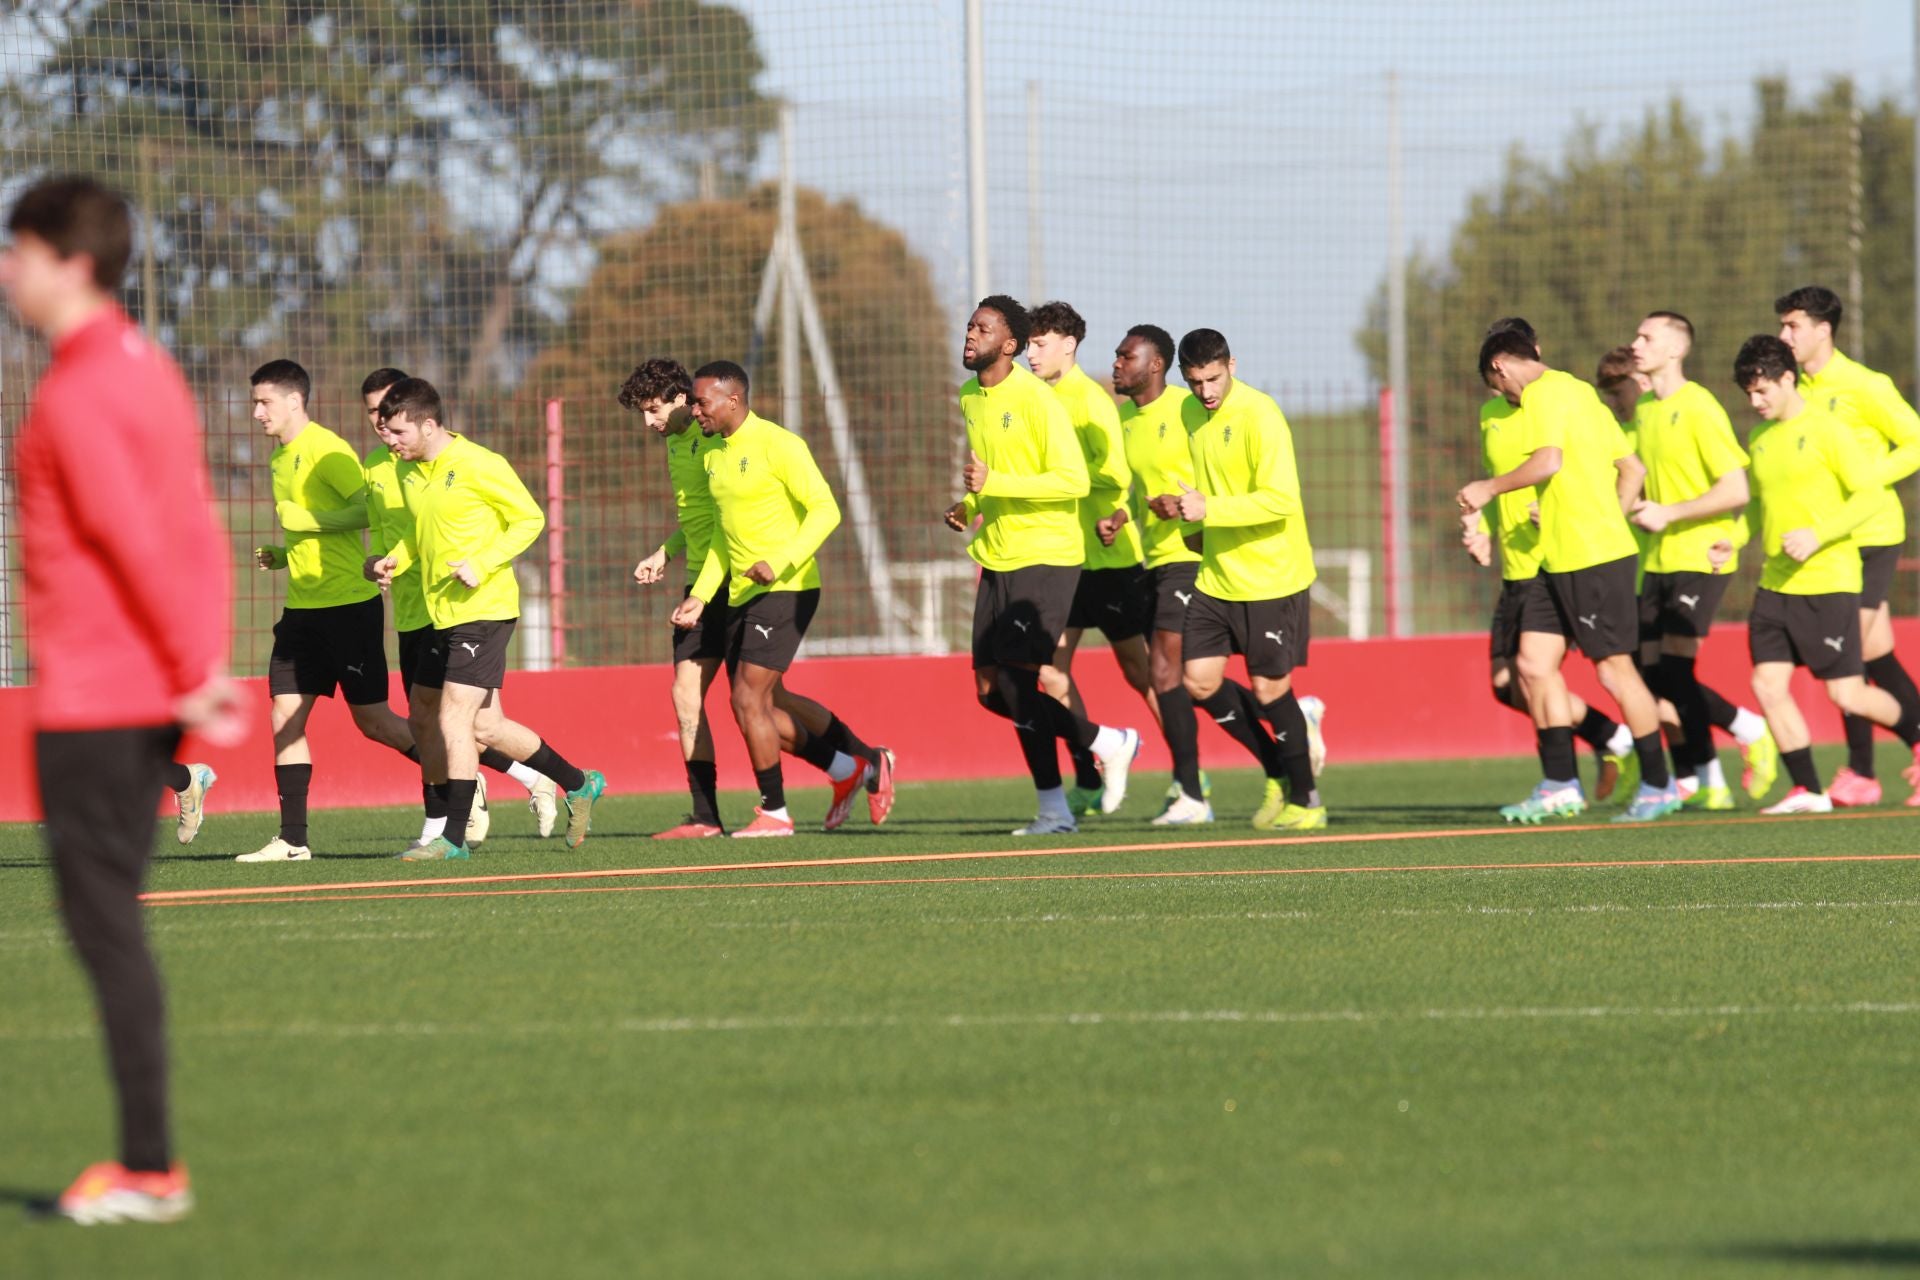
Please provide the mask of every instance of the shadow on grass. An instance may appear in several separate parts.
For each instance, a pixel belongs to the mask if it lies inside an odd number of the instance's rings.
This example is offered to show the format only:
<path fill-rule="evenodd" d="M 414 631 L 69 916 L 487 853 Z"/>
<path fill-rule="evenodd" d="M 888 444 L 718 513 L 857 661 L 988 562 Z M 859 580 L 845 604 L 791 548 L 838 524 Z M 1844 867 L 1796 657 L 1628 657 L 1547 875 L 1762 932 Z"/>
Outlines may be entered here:
<path fill-rule="evenodd" d="M 1721 1259 L 1772 1264 L 1784 1263 L 1850 1267 L 1868 1269 L 1920 1271 L 1920 1240 L 1851 1241 L 1851 1240 L 1809 1242 L 1742 1242 L 1704 1251 L 1709 1255 Z"/>
<path fill-rule="evenodd" d="M 28 1189 L 24 1188 L 0 1186 L 0 1205 L 9 1204 L 19 1205 L 28 1218 L 38 1220 L 54 1218 L 59 1192 L 40 1188 Z"/>

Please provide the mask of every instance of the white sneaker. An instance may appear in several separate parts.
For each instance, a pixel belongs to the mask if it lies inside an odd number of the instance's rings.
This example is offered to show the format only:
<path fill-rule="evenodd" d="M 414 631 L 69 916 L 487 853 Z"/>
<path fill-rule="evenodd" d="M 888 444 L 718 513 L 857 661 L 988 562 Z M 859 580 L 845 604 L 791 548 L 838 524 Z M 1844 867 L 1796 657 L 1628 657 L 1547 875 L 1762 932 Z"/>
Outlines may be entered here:
<path fill-rule="evenodd" d="M 1209 802 L 1194 799 L 1183 792 L 1173 800 L 1162 814 L 1151 820 L 1150 826 L 1196 825 L 1214 822 L 1214 814 Z"/>
<path fill-rule="evenodd" d="M 543 775 L 538 778 L 531 788 L 528 806 L 536 820 L 538 835 L 542 838 L 549 838 L 555 829 L 559 807 L 557 784 Z"/>
<path fill-rule="evenodd" d="M 487 796 L 487 783 L 483 773 L 477 773 L 475 795 L 466 830 L 466 840 L 458 842 L 471 850 L 484 842 L 490 832 L 491 817 Z"/>
<path fill-rule="evenodd" d="M 1307 725 L 1310 765 L 1313 776 L 1317 779 L 1323 771 L 1327 761 L 1327 751 L 1322 726 L 1326 711 L 1324 702 L 1316 696 L 1309 695 L 1298 698 Z"/>
<path fill-rule="evenodd" d="M 294 846 L 277 836 L 259 850 L 236 856 L 235 861 L 245 863 L 283 862 L 311 860 L 312 855 L 310 848 L 306 846 Z"/>
<path fill-rule="evenodd" d="M 1033 836 L 1077 833 L 1077 821 L 1069 814 L 1051 814 L 1041 813 L 1028 825 L 1014 830 L 1011 834 L 1018 836 Z"/>
<path fill-rule="evenodd" d="M 1773 816 L 1815 813 L 1830 813 L 1834 809 L 1832 798 L 1824 793 L 1813 793 L 1802 787 L 1796 786 L 1778 803 L 1761 811 L 1765 815 Z"/>
<path fill-rule="evenodd" d="M 176 795 L 178 814 L 176 840 L 182 845 L 191 843 L 200 831 L 205 815 L 204 806 L 206 794 L 217 780 L 216 772 L 208 765 L 195 763 L 187 766 L 191 779 L 189 789 Z"/>
<path fill-rule="evenodd" d="M 1125 800 L 1129 771 L 1142 746 L 1139 733 L 1130 727 L 1118 730 L 1122 742 L 1117 749 L 1104 756 L 1095 754 L 1102 772 L 1102 787 L 1100 810 L 1104 815 L 1118 811 Z"/>

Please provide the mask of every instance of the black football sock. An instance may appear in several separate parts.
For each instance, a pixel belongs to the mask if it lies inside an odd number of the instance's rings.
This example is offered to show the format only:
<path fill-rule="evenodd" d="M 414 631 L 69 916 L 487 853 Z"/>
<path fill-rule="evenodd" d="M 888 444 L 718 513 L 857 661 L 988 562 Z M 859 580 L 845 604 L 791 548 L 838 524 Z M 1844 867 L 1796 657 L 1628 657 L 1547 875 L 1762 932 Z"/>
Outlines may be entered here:
<path fill-rule="evenodd" d="M 176 762 L 169 762 L 164 771 L 164 783 L 167 788 L 176 793 L 183 793 L 192 786 L 192 774 L 186 765 Z"/>
<path fill-rule="evenodd" d="M 1669 697 L 1677 711 L 1684 745 L 1676 748 L 1673 753 L 1677 773 L 1688 777 L 1697 773 L 1697 766 L 1715 758 L 1712 740 L 1712 722 L 1710 712 L 1697 679 L 1695 658 L 1676 654 L 1663 654 L 1660 660 Z"/>
<path fill-rule="evenodd" d="M 584 787 L 586 782 L 584 773 L 559 755 L 543 740 L 536 750 L 524 762 L 528 767 L 554 781 L 563 791 L 574 792 Z"/>
<path fill-rule="evenodd" d="M 1699 684 L 1702 697 L 1707 708 L 1710 722 L 1715 727 L 1730 734 L 1738 711 L 1738 707 L 1712 688 L 1703 684 Z"/>
<path fill-rule="evenodd" d="M 467 827 L 477 795 L 477 779 L 450 779 L 447 785 L 447 824 L 443 838 L 454 844 L 465 848 Z"/>
<path fill-rule="evenodd" d="M 1536 742 L 1543 778 L 1548 781 L 1559 782 L 1578 781 L 1578 770 L 1574 745 L 1574 731 L 1569 727 L 1562 726 L 1536 729 Z"/>
<path fill-rule="evenodd" d="M 289 844 L 298 847 L 306 845 L 308 840 L 308 796 L 314 766 L 307 764 L 276 765 L 274 770 L 281 817 L 280 838 Z"/>
<path fill-rule="evenodd" d="M 1202 799 L 1198 742 L 1197 719 L 1192 699 L 1182 685 L 1173 689 L 1157 693 L 1164 736 L 1172 756 L 1174 777 L 1181 790 L 1194 799 Z"/>
<path fill-rule="evenodd" d="M 1658 790 L 1664 790 L 1672 785 L 1672 777 L 1668 765 L 1661 732 L 1657 729 L 1651 733 L 1634 739 L 1634 749 L 1641 765 L 1643 785 Z"/>
<path fill-rule="evenodd" d="M 878 751 L 859 737 L 836 715 L 830 714 L 830 722 L 823 736 L 832 749 L 858 759 L 864 759 L 871 765 L 876 765 L 879 758 Z"/>
<path fill-rule="evenodd" d="M 1893 729 L 1910 748 L 1914 741 L 1903 726 L 1920 721 L 1920 692 L 1895 654 L 1889 653 L 1865 663 L 1866 674 L 1871 681 L 1894 696 L 1900 707 L 1901 721 Z"/>
<path fill-rule="evenodd" d="M 782 767 L 777 759 L 768 769 L 755 771 L 755 777 L 760 796 L 760 809 L 764 812 L 784 810 L 786 805 Z"/>
<path fill-rule="evenodd" d="M 717 764 L 713 761 L 690 760 L 685 765 L 693 809 L 692 816 L 694 821 L 716 826 L 722 825 L 717 812 Z"/>
<path fill-rule="evenodd" d="M 1619 726 L 1617 721 L 1589 704 L 1585 715 L 1574 731 L 1579 739 L 1586 742 L 1597 755 L 1606 755 L 1610 749 L 1609 745 Z"/>
<path fill-rule="evenodd" d="M 1206 712 L 1215 724 L 1245 748 L 1261 765 L 1267 777 L 1277 779 L 1285 775 L 1277 744 L 1257 714 L 1257 705 L 1248 689 L 1227 679 L 1211 696 L 1194 700 L 1196 708 Z"/>
<path fill-rule="evenodd" d="M 496 748 L 488 747 L 482 749 L 479 755 L 479 762 L 481 766 L 498 773 L 506 774 L 515 762 L 512 758 Z"/>
<path fill-rule="evenodd" d="M 1002 667 L 998 669 L 997 684 L 1002 697 L 1015 713 L 1016 726 L 1027 725 L 1037 731 L 1065 741 L 1071 746 L 1091 747 L 1100 727 L 1078 715 L 1039 688 L 1037 672 L 1020 668 Z"/>
<path fill-rule="evenodd" d="M 445 819 L 448 815 L 447 783 L 437 784 L 423 781 L 422 788 L 424 816 L 428 819 Z"/>
<path fill-rule="evenodd" d="M 405 748 L 394 748 L 403 756 L 418 765 L 421 759 L 416 745 L 410 744 Z"/>
<path fill-rule="evenodd" d="M 1097 790 L 1103 786 L 1103 779 L 1094 757 L 1089 749 L 1075 746 L 1068 751 L 1074 768 L 1076 788 L 1084 790 Z"/>
<path fill-rule="evenodd" d="M 836 756 L 835 750 L 823 735 L 808 734 L 796 721 L 795 728 L 800 737 L 792 754 L 824 773 L 829 771 Z"/>
<path fill-rule="evenodd" d="M 1293 803 L 1317 808 L 1320 803 L 1312 774 L 1305 715 L 1293 690 L 1285 694 L 1261 707 L 1263 715 L 1272 727 L 1281 758 L 1289 796 Z"/>
<path fill-rule="evenodd" d="M 1848 750 L 1848 768 L 1863 778 L 1875 778 L 1873 723 L 1864 717 L 1843 713 L 1843 722 Z"/>
<path fill-rule="evenodd" d="M 1823 790 L 1817 770 L 1814 764 L 1811 747 L 1781 752 L 1781 757 L 1791 780 L 1795 785 L 1815 794 L 1821 794 Z"/>

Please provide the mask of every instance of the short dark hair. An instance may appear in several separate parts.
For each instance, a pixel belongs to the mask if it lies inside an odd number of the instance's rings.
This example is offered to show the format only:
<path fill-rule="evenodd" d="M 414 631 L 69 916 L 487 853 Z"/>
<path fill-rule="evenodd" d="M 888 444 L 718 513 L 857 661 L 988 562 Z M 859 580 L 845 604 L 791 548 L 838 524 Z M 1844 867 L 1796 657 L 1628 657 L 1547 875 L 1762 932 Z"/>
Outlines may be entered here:
<path fill-rule="evenodd" d="M 1025 350 L 1033 331 L 1033 318 L 1024 306 L 1009 295 L 993 294 L 980 300 L 976 308 L 993 310 L 1002 317 L 1016 343 L 1015 356 Z"/>
<path fill-rule="evenodd" d="M 40 180 L 18 196 L 5 223 L 10 234 L 30 234 L 47 243 L 62 260 L 86 253 L 92 261 L 92 280 L 102 291 L 117 290 L 132 256 L 133 238 L 132 213 L 124 197 L 92 178 L 78 175 L 61 175 Z"/>
<path fill-rule="evenodd" d="M 1602 356 L 1597 367 L 1595 381 L 1597 386 L 1606 387 L 1631 378 L 1637 368 L 1631 346 L 1616 346 Z"/>
<path fill-rule="evenodd" d="M 1671 310 L 1655 310 L 1648 313 L 1645 319 L 1660 319 L 1681 330 L 1690 344 L 1695 338 L 1694 327 L 1689 319 L 1682 314 Z"/>
<path fill-rule="evenodd" d="M 1128 329 L 1125 338 L 1142 338 L 1152 344 L 1162 358 L 1163 366 L 1170 371 L 1174 366 L 1176 349 L 1174 341 L 1169 333 L 1161 327 L 1150 324 L 1139 324 Z"/>
<path fill-rule="evenodd" d="M 1483 382 L 1491 376 L 1494 361 L 1504 356 L 1512 356 L 1536 361 L 1540 359 L 1537 344 L 1530 335 L 1515 329 L 1507 329 L 1489 333 L 1484 340 L 1478 356 L 1478 369 Z"/>
<path fill-rule="evenodd" d="M 309 402 L 311 395 L 311 379 L 307 371 L 300 365 L 292 360 L 283 358 L 270 361 L 256 369 L 250 377 L 250 386 L 271 385 L 286 391 L 296 391 L 301 395 L 303 404 Z"/>
<path fill-rule="evenodd" d="M 1734 364 L 1734 382 L 1744 392 L 1759 380 L 1777 381 L 1786 374 L 1793 373 L 1797 385 L 1799 377 L 1799 368 L 1792 350 L 1787 343 L 1774 334 L 1757 334 L 1746 340 L 1737 353 Z M 1785 308 L 1789 310 L 1805 309 L 1796 306 Z"/>
<path fill-rule="evenodd" d="M 738 386 L 743 397 L 750 394 L 750 381 L 746 370 L 738 363 L 728 360 L 714 360 L 706 363 L 695 370 L 693 376 L 695 380 L 711 378 L 734 383 Z"/>
<path fill-rule="evenodd" d="M 368 374 L 363 380 L 360 393 L 362 397 L 387 389 L 410 377 L 404 371 L 390 367 L 383 367 Z"/>
<path fill-rule="evenodd" d="M 1836 330 L 1841 322 L 1843 311 L 1841 300 L 1835 292 L 1823 286 L 1802 286 L 1775 299 L 1774 308 L 1777 316 L 1783 317 L 1791 311 L 1801 311 L 1814 321 L 1824 321 Z"/>
<path fill-rule="evenodd" d="M 1178 345 L 1177 358 L 1182 370 L 1202 367 L 1217 362 L 1231 359 L 1231 350 L 1225 335 L 1211 328 L 1201 328 L 1190 331 L 1182 337 Z"/>
<path fill-rule="evenodd" d="M 392 385 L 385 394 L 376 411 L 383 424 L 404 415 L 416 423 L 430 419 L 445 426 L 446 420 L 443 402 L 436 388 L 424 378 L 406 377 Z"/>
<path fill-rule="evenodd" d="M 1044 303 L 1031 313 L 1032 334 L 1057 334 L 1073 338 L 1077 343 L 1085 340 L 1086 325 L 1084 320 L 1074 307 L 1066 302 L 1055 300 Z"/>
<path fill-rule="evenodd" d="M 692 398 L 692 379 L 680 361 L 664 357 L 652 357 L 637 366 L 624 382 L 618 394 L 618 404 L 633 412 L 650 402 L 670 402 L 678 397 Z"/>
<path fill-rule="evenodd" d="M 1484 336 L 1491 336 L 1497 333 L 1512 332 L 1522 334 L 1537 350 L 1538 344 L 1537 332 L 1528 320 L 1518 316 L 1510 316 L 1497 319 L 1488 326 Z"/>

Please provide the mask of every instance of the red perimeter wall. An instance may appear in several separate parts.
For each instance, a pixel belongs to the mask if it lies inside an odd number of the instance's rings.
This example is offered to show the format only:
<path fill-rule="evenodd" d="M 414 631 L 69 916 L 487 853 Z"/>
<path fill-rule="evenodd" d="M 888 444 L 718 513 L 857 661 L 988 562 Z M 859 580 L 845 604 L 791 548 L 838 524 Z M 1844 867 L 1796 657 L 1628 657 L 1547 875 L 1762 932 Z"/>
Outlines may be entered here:
<path fill-rule="evenodd" d="M 1332 762 L 1465 758 L 1532 753 L 1532 731 L 1523 717 L 1492 702 L 1486 688 L 1486 638 L 1479 634 L 1361 641 L 1316 640 L 1296 686 L 1328 703 L 1326 729 Z M 789 675 L 790 686 L 827 704 L 869 741 L 893 747 L 904 780 L 1020 776 L 1024 769 L 1010 726 L 974 705 L 968 657 L 803 658 Z M 505 693 L 508 714 L 537 730 L 574 763 L 603 770 L 614 793 L 673 792 L 685 786 L 665 665 L 510 674 Z M 419 797 L 418 775 L 391 752 L 362 740 L 338 703 L 319 707 L 309 727 L 316 767 L 311 801 L 321 807 L 413 804 Z M 260 811 L 275 808 L 264 681 L 247 682 L 259 702 L 258 731 L 239 749 L 219 752 L 188 741 L 181 758 L 208 761 L 221 775 L 215 803 L 219 811 Z M 31 746 L 31 688 L 0 691 L 0 821 L 30 820 L 38 817 Z M 1105 651 L 1091 649 L 1075 665 L 1089 707 L 1109 722 L 1145 726 L 1141 766 L 1150 774 L 1168 771 L 1167 749 Z M 1744 626 L 1719 627 L 1702 655 L 1702 677 L 1731 699 L 1751 707 Z M 731 723 L 723 677 L 709 697 L 724 787 L 751 786 L 744 750 Z M 1800 672 L 1797 689 L 1818 741 L 1839 741 L 1839 719 L 1816 684 Z M 1223 767 L 1246 765 L 1243 752 L 1202 717 L 1202 758 Z M 1586 661 L 1568 664 L 1575 690 L 1611 710 Z M 1920 654 L 1920 618 L 1895 622 L 1904 652 Z M 791 784 L 821 785 L 809 766 L 789 764 Z M 402 705 L 396 676 L 392 702 Z"/>

